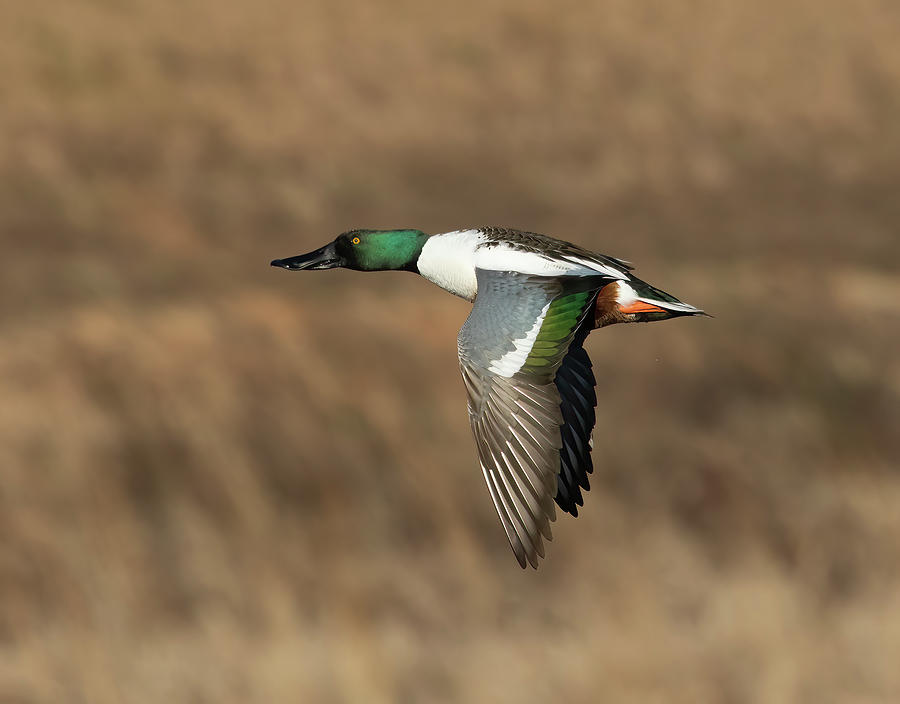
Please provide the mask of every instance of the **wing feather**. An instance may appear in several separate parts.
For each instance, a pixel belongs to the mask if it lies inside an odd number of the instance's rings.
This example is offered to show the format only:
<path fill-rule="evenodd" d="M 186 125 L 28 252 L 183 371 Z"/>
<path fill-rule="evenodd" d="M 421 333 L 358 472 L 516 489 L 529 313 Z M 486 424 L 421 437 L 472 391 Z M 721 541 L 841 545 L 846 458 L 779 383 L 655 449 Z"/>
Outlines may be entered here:
<path fill-rule="evenodd" d="M 595 382 L 590 360 L 579 339 L 571 345 L 555 378 L 555 383 L 560 393 L 564 422 L 561 434 L 563 444 L 557 492 L 555 499 L 560 508 L 574 516 L 578 515 L 577 507 L 583 505 L 582 491 L 590 488 L 588 476 L 593 470 L 591 455 L 591 435 L 595 422 L 596 391 Z"/>
<path fill-rule="evenodd" d="M 552 540 L 550 522 L 556 518 L 554 499 L 559 503 L 560 466 L 576 466 L 583 461 L 585 424 L 569 416 L 555 376 L 593 303 L 592 290 L 581 280 L 573 292 L 570 282 L 512 272 L 477 270 L 478 294 L 470 316 L 459 335 L 459 353 L 462 375 L 467 392 L 470 419 L 484 477 L 501 523 L 520 566 L 536 565 L 544 554 L 543 539 Z M 580 387 L 571 396 L 583 407 L 586 392 Z"/>

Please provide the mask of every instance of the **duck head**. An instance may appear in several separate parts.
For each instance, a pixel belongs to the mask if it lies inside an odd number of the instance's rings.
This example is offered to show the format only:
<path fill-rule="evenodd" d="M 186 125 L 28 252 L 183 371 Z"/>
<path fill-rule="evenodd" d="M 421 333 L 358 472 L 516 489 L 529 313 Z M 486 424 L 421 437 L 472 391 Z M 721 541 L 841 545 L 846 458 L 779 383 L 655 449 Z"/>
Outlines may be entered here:
<path fill-rule="evenodd" d="M 270 265 L 292 270 L 314 270 L 338 268 L 345 268 L 363 271 L 403 270 L 416 271 L 418 258 L 429 235 L 415 229 L 377 230 L 358 229 L 346 232 L 338 236 L 335 240 L 312 252 L 282 259 L 273 260 Z"/>

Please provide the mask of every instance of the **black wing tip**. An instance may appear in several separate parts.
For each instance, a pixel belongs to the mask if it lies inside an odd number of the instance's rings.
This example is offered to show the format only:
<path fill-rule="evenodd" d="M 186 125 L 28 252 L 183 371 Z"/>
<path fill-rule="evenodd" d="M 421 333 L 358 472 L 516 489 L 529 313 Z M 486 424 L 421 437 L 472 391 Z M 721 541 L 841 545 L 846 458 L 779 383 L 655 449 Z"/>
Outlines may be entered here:
<path fill-rule="evenodd" d="M 584 501 L 582 494 L 577 485 L 571 487 L 576 491 L 571 495 L 563 494 L 560 490 L 554 498 L 555 503 L 559 506 L 562 511 L 571 515 L 576 518 L 578 517 L 578 507 L 583 507 Z"/>

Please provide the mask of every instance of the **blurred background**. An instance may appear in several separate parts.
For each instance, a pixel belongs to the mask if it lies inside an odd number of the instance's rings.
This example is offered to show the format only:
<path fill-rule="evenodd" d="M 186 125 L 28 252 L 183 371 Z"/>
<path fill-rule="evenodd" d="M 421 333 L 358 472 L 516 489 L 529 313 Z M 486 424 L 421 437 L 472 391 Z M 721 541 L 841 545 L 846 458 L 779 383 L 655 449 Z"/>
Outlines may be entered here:
<path fill-rule="evenodd" d="M 900 6 L 892 0 L 506 2 L 487 0 L 447 3 L 265 0 L 257 3 L 44 0 L 0 5 L 0 531 L 0 699 L 4 702 L 713 702 L 900 702 L 900 197 Z M 717 316 L 606 329 L 587 340 L 600 384 L 592 488 L 580 518 L 559 517 L 548 558 L 537 572 L 518 569 L 477 469 L 454 342 L 470 306 L 410 274 L 288 273 L 268 267 L 270 259 L 308 251 L 351 227 L 417 227 L 433 233 L 486 223 L 540 231 L 636 262 L 639 276 Z"/>

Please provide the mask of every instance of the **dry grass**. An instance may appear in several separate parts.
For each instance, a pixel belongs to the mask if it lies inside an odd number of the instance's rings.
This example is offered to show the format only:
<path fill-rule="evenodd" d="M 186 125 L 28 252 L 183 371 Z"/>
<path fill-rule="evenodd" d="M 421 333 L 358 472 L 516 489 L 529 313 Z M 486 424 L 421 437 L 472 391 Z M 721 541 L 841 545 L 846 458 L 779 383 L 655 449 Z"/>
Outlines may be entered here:
<path fill-rule="evenodd" d="M 460 3 L 262 2 L 45 1 L 0 7 L 0 231 L 6 244 L 0 283 L 0 702 L 364 702 L 429 701 L 714 702 L 892 702 L 900 700 L 900 364 L 899 357 L 900 10 L 895 2 L 498 2 Z M 504 224 L 549 232 L 637 262 L 642 276 L 718 317 L 602 331 L 588 343 L 601 383 L 595 478 L 582 518 L 559 520 L 549 559 L 537 573 L 517 569 L 475 465 L 453 343 L 468 306 L 408 275 L 288 275 L 265 266 L 270 258 L 304 251 L 353 226 L 413 225 L 435 232 L 471 224 Z"/>

